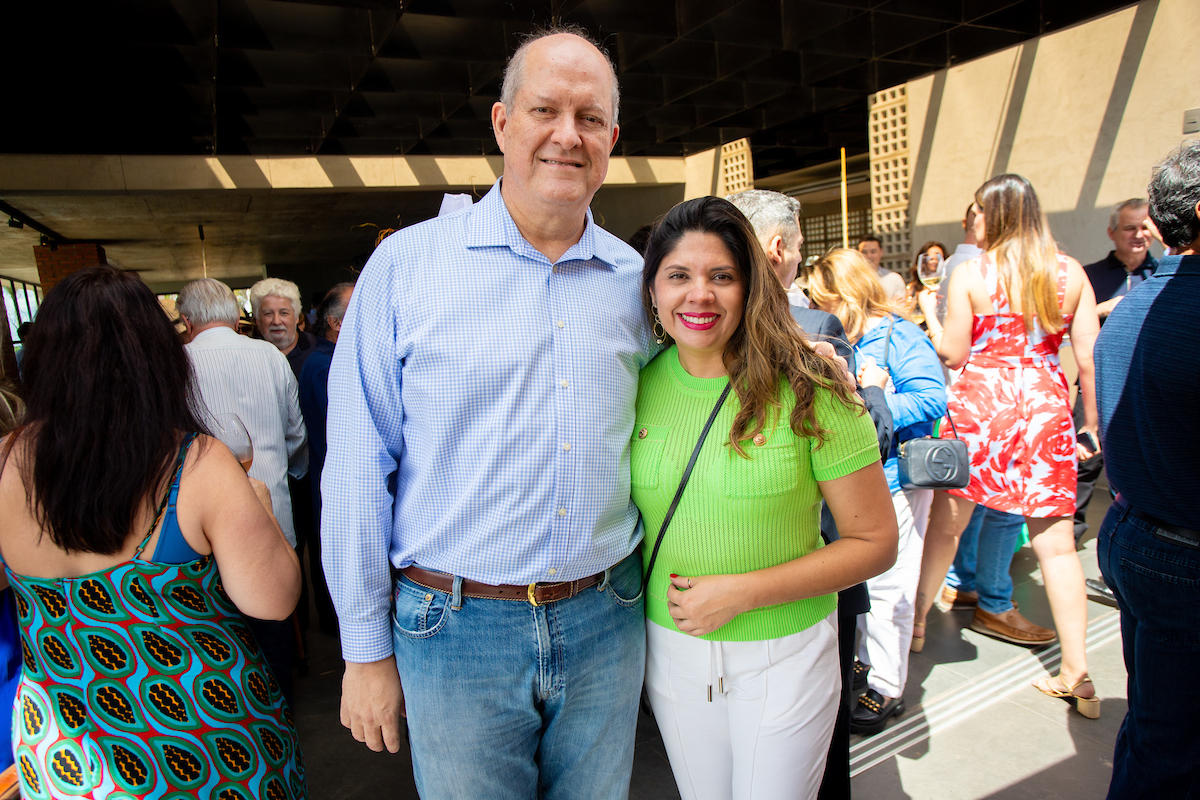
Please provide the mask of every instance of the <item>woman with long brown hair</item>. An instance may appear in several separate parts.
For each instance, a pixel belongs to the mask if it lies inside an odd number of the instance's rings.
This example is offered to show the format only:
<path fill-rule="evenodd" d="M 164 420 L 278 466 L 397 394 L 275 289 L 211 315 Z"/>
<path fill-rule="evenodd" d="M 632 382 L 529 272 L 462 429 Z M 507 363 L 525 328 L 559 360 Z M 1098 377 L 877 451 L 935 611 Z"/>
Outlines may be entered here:
<path fill-rule="evenodd" d="M 641 371 L 631 451 L 631 493 L 645 524 L 647 655 L 646 687 L 683 798 L 814 797 L 818 789 L 837 712 L 839 682 L 835 592 L 884 571 L 895 558 L 896 526 L 873 425 L 832 361 L 814 353 L 790 315 L 786 295 L 745 217 L 729 201 L 708 197 L 680 203 L 655 225 L 647 245 L 642 298 L 657 337 L 669 347 Z M 843 537 L 822 548 L 818 515 L 823 495 Z"/>
<path fill-rule="evenodd" d="M 951 276 L 944 329 L 936 317 L 934 292 L 924 291 L 919 297 L 931 338 L 944 364 L 963 373 L 951 387 L 948 411 L 971 456 L 971 481 L 966 489 L 937 492 L 931 511 L 916 610 L 915 650 L 923 644 L 925 620 L 954 556 L 958 540 L 976 505 L 1025 516 L 1042 572 L 1063 654 L 1060 673 L 1034 683 L 1042 693 L 1071 700 L 1082 715 L 1096 719 L 1100 706 L 1087 671 L 1085 637 L 1087 618 L 1083 575 L 1073 538 L 1077 457 L 1090 455 L 1095 448 L 1077 444 L 1069 402 L 1069 389 L 1057 355 L 1065 333 L 1069 333 L 1087 420 L 1080 436 L 1094 436 L 1097 426 L 1092 347 L 1099 328 L 1093 291 L 1079 262 L 1058 253 L 1033 187 L 1020 175 L 1004 174 L 985 182 L 975 194 L 974 233 L 984 255 L 957 268 Z"/>

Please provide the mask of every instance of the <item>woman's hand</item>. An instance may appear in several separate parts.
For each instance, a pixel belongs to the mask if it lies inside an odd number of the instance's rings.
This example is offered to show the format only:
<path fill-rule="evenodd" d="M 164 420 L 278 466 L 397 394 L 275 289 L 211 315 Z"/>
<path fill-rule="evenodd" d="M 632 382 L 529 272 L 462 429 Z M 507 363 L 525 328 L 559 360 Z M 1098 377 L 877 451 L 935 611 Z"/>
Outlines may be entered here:
<path fill-rule="evenodd" d="M 864 363 L 859 372 L 858 378 L 861 385 L 865 387 L 870 386 L 875 386 L 881 389 L 885 388 L 890 375 L 886 370 L 881 368 L 872 359 L 864 359 Z"/>
<path fill-rule="evenodd" d="M 262 481 L 256 478 L 248 476 L 248 479 L 259 501 L 267 512 L 274 518 L 271 496 L 269 487 Z"/>
<path fill-rule="evenodd" d="M 936 319 L 937 297 L 937 293 L 935 290 L 925 287 L 917 295 L 917 304 L 926 320 L 932 318 Z"/>
<path fill-rule="evenodd" d="M 672 574 L 667 592 L 668 608 L 677 628 L 684 633 L 694 636 L 700 636 L 719 629 L 744 610 L 740 605 L 739 600 L 742 594 L 738 587 L 740 575 L 715 575 L 695 577 L 680 576 Z"/>
<path fill-rule="evenodd" d="M 851 374 L 848 364 L 845 358 L 837 354 L 836 350 L 831 343 L 824 341 L 812 342 L 812 350 L 820 355 L 832 360 L 841 368 L 841 372 L 844 380 L 851 392 L 856 391 L 857 387 L 854 380 L 855 376 Z"/>

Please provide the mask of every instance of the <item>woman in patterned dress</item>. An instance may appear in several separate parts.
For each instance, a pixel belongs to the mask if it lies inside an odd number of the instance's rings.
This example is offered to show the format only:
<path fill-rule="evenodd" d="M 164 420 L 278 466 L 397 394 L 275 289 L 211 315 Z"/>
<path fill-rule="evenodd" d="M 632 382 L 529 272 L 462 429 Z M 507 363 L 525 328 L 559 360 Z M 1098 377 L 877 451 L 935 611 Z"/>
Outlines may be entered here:
<path fill-rule="evenodd" d="M 1092 347 L 1099 328 L 1093 291 L 1079 263 L 1058 253 L 1032 186 L 1022 177 L 1006 173 L 988 181 L 976 191 L 974 233 L 985 254 L 952 272 L 944 329 L 937 319 L 933 292 L 919 295 L 929 328 L 928 333 L 945 365 L 964 372 L 951 388 L 948 410 L 971 456 L 971 482 L 965 490 L 937 491 L 931 511 L 917 601 L 914 650 L 923 645 L 925 620 L 954 556 L 959 538 L 976 505 L 1025 516 L 1042 572 L 1063 655 L 1060 673 L 1033 684 L 1043 693 L 1069 699 L 1084 716 L 1099 717 L 1099 702 L 1087 673 L 1085 638 L 1087 619 L 1083 574 L 1073 539 L 1077 458 L 1092 455 L 1092 448 L 1077 444 L 1069 402 L 1069 388 L 1058 359 L 1059 344 L 1068 330 L 1087 419 L 1080 433 L 1097 433 Z"/>
<path fill-rule="evenodd" d="M 16 594 L 25 664 L 13 716 L 14 749 L 24 798 L 156 798 L 207 797 L 231 800 L 302 798 L 307 793 L 291 714 L 240 611 L 257 618 L 284 618 L 293 609 L 299 593 L 299 563 L 273 518 L 266 486 L 250 481 L 228 449 L 203 433 L 190 365 L 178 337 L 153 294 L 134 274 L 101 266 L 75 273 L 47 293 L 26 361 L 27 423 L 0 442 L 0 554 Z"/>

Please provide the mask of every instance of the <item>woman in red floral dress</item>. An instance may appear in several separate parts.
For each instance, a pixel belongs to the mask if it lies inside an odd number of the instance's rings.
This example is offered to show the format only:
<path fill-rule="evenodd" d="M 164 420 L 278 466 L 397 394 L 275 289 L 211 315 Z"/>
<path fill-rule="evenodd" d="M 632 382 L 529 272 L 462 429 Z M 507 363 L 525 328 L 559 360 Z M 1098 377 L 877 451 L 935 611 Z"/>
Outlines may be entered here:
<path fill-rule="evenodd" d="M 1083 575 L 1073 536 L 1077 458 L 1093 454 L 1090 448 L 1077 444 L 1069 402 L 1069 389 L 1057 353 L 1067 331 L 1079 374 L 1087 424 L 1080 430 L 1095 435 L 1097 423 L 1093 378 L 1092 346 L 1099 329 L 1094 293 L 1082 268 L 1074 259 L 1058 254 L 1032 186 L 1021 176 L 1006 174 L 991 179 L 976 191 L 974 233 L 984 255 L 957 268 L 950 279 L 945 327 L 938 323 L 932 291 L 920 295 L 931 338 L 945 365 L 964 370 L 950 390 L 948 408 L 960 437 L 967 443 L 971 459 L 970 483 L 966 489 L 936 492 L 930 517 L 915 615 L 914 650 L 923 644 L 924 622 L 957 549 L 958 539 L 977 504 L 1026 517 L 1033 547 L 1040 564 L 1063 654 L 1061 673 L 1034 684 L 1047 695 L 1069 698 L 1083 715 L 1096 718 L 1100 707 L 1087 672 L 1085 637 L 1087 618 Z"/>

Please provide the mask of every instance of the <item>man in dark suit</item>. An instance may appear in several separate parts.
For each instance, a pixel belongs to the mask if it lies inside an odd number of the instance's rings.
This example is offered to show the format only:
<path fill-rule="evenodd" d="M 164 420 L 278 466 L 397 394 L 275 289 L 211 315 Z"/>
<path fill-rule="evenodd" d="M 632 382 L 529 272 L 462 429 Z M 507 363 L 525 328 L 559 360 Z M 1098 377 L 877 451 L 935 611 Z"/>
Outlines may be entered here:
<path fill-rule="evenodd" d="M 727 197 L 750 221 L 772 267 L 786 291 L 792 289 L 802 258 L 801 247 L 804 241 L 799 222 L 800 204 L 795 198 L 774 191 L 751 189 Z M 841 702 L 818 800 L 848 800 L 850 796 L 849 761 L 849 712 L 854 680 L 854 656 L 857 615 L 870 611 L 869 596 L 863 583 L 839 593 L 839 653 L 843 677 Z M 837 354 L 846 360 L 851 375 L 857 375 L 854 353 L 846 338 L 843 326 L 837 317 L 829 313 L 792 304 L 790 308 L 793 316 L 811 342 L 825 341 L 832 344 Z M 892 420 L 881 387 L 861 387 L 857 389 L 876 425 L 882 455 L 890 450 L 893 429 Z M 838 537 L 832 516 L 822 508 L 822 533 L 828 542 Z"/>

